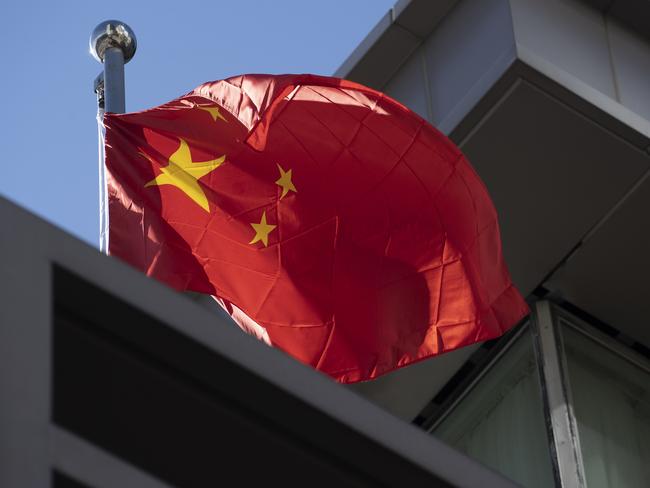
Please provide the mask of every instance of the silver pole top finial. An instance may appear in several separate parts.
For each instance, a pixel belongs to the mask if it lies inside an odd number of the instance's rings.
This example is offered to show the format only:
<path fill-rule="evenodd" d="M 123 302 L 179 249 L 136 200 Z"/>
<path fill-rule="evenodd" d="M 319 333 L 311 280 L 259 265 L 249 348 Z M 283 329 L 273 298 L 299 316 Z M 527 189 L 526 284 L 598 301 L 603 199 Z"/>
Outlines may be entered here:
<path fill-rule="evenodd" d="M 97 25 L 93 31 L 89 41 L 90 51 L 94 58 L 103 63 L 105 50 L 112 47 L 117 47 L 122 51 L 125 64 L 134 56 L 137 46 L 137 42 L 136 37 L 133 31 L 126 23 L 115 20 L 107 20 Z"/>

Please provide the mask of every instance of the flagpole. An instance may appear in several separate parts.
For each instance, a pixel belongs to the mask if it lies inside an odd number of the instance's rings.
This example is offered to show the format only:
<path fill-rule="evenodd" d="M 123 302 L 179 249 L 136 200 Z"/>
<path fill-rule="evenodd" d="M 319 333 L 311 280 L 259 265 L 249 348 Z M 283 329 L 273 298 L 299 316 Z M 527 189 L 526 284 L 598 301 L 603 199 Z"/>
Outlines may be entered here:
<path fill-rule="evenodd" d="M 108 20 L 97 25 L 90 36 L 90 52 L 96 60 L 103 64 L 103 71 L 94 80 L 94 90 L 97 95 L 98 110 L 97 114 L 99 149 L 99 215 L 100 219 L 99 240 L 100 251 L 108 254 L 108 208 L 106 188 L 106 179 L 104 159 L 104 131 L 103 120 L 104 112 L 125 113 L 125 98 L 124 65 L 134 56 L 137 46 L 137 41 L 133 30 L 126 24 L 120 21 Z"/>

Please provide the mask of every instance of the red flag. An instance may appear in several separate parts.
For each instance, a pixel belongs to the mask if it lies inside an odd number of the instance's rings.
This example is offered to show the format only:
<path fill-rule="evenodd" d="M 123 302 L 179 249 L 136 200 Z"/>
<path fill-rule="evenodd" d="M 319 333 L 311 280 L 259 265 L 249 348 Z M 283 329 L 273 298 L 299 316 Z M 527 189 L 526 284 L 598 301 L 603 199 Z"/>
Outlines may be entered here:
<path fill-rule="evenodd" d="M 527 306 L 513 286 L 503 260 L 496 213 L 486 189 L 462 154 L 447 138 L 413 112 L 377 91 L 344 80 L 307 75 L 247 75 L 205 84 L 168 104 L 138 113 L 106 115 L 106 159 L 109 189 L 110 253 L 179 290 L 191 290 L 218 296 L 243 328 L 343 383 L 367 380 L 418 360 L 501 335 L 527 313 Z"/>

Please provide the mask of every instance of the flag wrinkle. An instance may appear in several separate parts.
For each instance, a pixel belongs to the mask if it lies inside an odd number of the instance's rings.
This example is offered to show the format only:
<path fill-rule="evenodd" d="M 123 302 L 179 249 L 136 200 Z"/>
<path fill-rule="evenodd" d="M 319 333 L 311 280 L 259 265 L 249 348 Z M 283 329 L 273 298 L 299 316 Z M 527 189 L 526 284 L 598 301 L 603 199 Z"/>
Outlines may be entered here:
<path fill-rule="evenodd" d="M 326 220 L 310 225 L 307 229 L 284 239 L 281 243 L 287 243 L 304 236 L 321 228 L 332 222 L 337 220 L 337 216 L 330 216 Z"/>
<path fill-rule="evenodd" d="M 205 229 L 207 233 L 211 234 L 221 239 L 223 239 L 231 243 L 244 249 L 249 250 L 249 245 L 229 236 L 225 233 L 221 233 L 217 231 L 210 227 L 206 227 Z M 199 230 L 204 228 L 200 226 L 181 221 L 173 220 L 168 220 L 169 223 L 179 227 L 185 227 Z"/>
<path fill-rule="evenodd" d="M 278 281 L 279 277 L 279 271 L 277 271 L 276 274 L 272 275 L 273 281 L 269 285 L 260 301 L 255 310 L 254 316 L 259 316 L 262 309 L 271 293 L 274 289 Z M 262 322 L 266 322 L 263 319 Z"/>
<path fill-rule="evenodd" d="M 306 329 L 328 327 L 333 323 L 332 320 L 329 320 L 316 323 L 298 322 L 300 321 L 293 322 L 289 324 L 285 322 L 280 322 L 265 320 L 264 323 L 266 327 L 273 327 L 290 329 L 294 327 L 301 329 Z"/>
<path fill-rule="evenodd" d="M 401 111 L 408 108 L 380 94 L 382 96 L 381 100 L 385 101 L 391 105 L 398 107 Z M 448 161 L 449 157 L 440 152 L 435 147 L 429 146 L 423 141 L 420 141 L 431 150 L 440 156 L 443 160 Z M 402 132 L 406 135 L 410 135 L 407 131 L 393 123 L 390 116 L 382 115 L 386 116 L 387 122 Z M 421 126 L 429 125 L 425 119 L 416 114 L 418 118 Z M 343 107 L 337 107 L 351 116 L 351 113 Z M 330 102 L 334 103 L 321 93 L 317 93 Z M 438 135 L 435 127 L 432 132 L 436 136 Z M 375 109 L 379 104 L 379 99 L 375 104 Z M 381 136 L 375 133 L 375 135 L 381 139 Z M 363 119 L 365 120 L 374 110 Z M 365 126 L 370 130 L 371 127 Z"/>
<path fill-rule="evenodd" d="M 350 137 L 350 142 L 346 142 L 341 140 L 337 135 L 330 127 L 329 125 L 325 123 L 306 107 L 302 103 L 297 109 L 305 112 L 310 115 L 312 119 L 322 126 L 338 141 L 340 145 L 349 150 L 349 147 L 357 136 L 359 132 L 363 126 L 362 121 L 358 120 L 356 121 L 356 125 L 354 133 Z M 300 104 L 300 101 L 294 101 L 291 103 Z"/>
<path fill-rule="evenodd" d="M 447 265 L 462 261 L 462 257 L 458 257 L 446 262 L 441 262 L 441 263 L 429 266 L 419 269 L 413 269 L 410 273 L 403 276 L 394 280 L 384 283 L 378 284 L 377 287 L 379 289 L 390 287 L 392 285 L 400 282 L 413 276 L 414 275 L 418 275 L 441 268 Z"/>
<path fill-rule="evenodd" d="M 315 88 L 320 88 L 329 89 L 338 93 L 342 94 L 354 102 L 353 105 L 360 105 L 372 110 L 373 104 L 367 98 L 363 101 L 358 98 L 353 96 L 350 92 L 345 89 L 341 87 L 335 87 L 324 85 L 314 84 L 310 84 L 305 87 L 326 100 L 326 101 L 331 103 L 335 103 L 339 106 L 339 102 L 334 101 L 329 98 L 321 91 Z M 341 106 L 345 106 L 349 104 L 340 104 Z"/>
<path fill-rule="evenodd" d="M 416 141 L 419 131 L 417 132 L 409 145 L 402 155 L 398 155 L 397 154 L 398 158 L 394 165 L 377 181 L 373 183 L 373 186 L 365 190 L 365 193 L 357 195 L 359 200 L 365 198 L 369 194 L 373 192 L 382 185 L 401 164 L 408 166 L 406 162 L 403 158 L 404 156 Z M 364 165 L 352 151 L 348 149 L 351 156 L 361 164 Z M 416 178 L 421 182 L 418 176 L 409 167 L 408 169 L 413 173 Z M 354 200 L 348 201 L 348 205 L 353 204 Z"/>
<path fill-rule="evenodd" d="M 323 363 L 329 350 L 332 339 L 334 335 L 334 331 L 336 327 L 336 320 L 332 320 L 330 330 L 327 338 L 324 343 L 323 348 L 314 367 L 318 369 L 322 368 Z"/>
<path fill-rule="evenodd" d="M 411 132 L 407 131 L 403 128 L 393 122 L 388 112 L 384 113 L 378 113 L 379 99 L 375 101 L 375 102 L 373 107 L 367 107 L 371 110 L 360 120 L 364 121 L 374 114 L 381 117 L 385 117 L 386 122 L 390 124 L 394 128 L 400 131 L 406 136 L 412 136 Z M 381 140 L 382 139 L 381 135 L 377 134 L 371 127 L 366 124 L 363 125 Z M 423 126 L 429 123 L 424 119 L 420 118 L 420 126 Z M 351 112 L 341 107 L 340 109 L 344 111 L 346 114 L 351 115 Z M 390 104 L 390 100 L 384 97 L 385 98 L 380 99 L 386 101 Z M 335 103 L 330 100 L 324 95 L 321 95 L 330 102 Z M 389 149 L 394 150 L 390 146 Z"/>
<path fill-rule="evenodd" d="M 442 289 L 444 281 L 444 277 L 445 269 L 446 265 L 442 265 L 440 275 L 438 283 L 438 291 L 436 295 L 436 317 L 434 322 L 435 324 L 439 323 L 440 319 L 441 300 L 442 294 Z M 448 238 L 447 234 L 445 231 L 443 244 L 442 257 L 444 263 L 444 258 L 447 254 Z"/>
<path fill-rule="evenodd" d="M 277 123 L 283 126 L 288 134 L 297 142 L 309 157 L 315 164 L 319 170 L 323 169 L 318 161 L 309 151 L 306 147 L 300 140 L 300 138 L 295 135 L 282 121 L 283 120 L 278 120 Z M 344 148 L 344 146 L 341 150 L 341 153 Z"/>
<path fill-rule="evenodd" d="M 203 256 L 199 256 L 204 260 L 211 263 L 218 263 L 227 264 L 231 266 L 257 274 L 265 278 L 273 278 L 276 274 L 269 274 L 251 267 L 248 265 L 242 264 L 217 257 Z M 236 300 L 233 299 L 232 302 L 237 305 Z"/>
<path fill-rule="evenodd" d="M 254 316 L 259 316 L 261 311 L 265 304 L 271 293 L 274 289 L 277 284 L 280 277 L 281 269 L 279 265 L 274 274 L 270 276 L 273 280 L 269 285 L 260 301 L 259 302 L 255 310 L 256 310 Z M 278 258 L 281 253 L 281 248 L 282 247 L 278 246 L 278 252 L 277 250 Z"/>
<path fill-rule="evenodd" d="M 368 106 L 360 103 L 359 101 L 351 97 L 345 92 L 342 90 L 334 90 L 339 93 L 343 93 L 356 102 L 352 104 L 347 104 L 341 103 L 334 101 L 330 98 L 322 91 L 316 90 L 317 86 L 311 85 L 307 85 L 303 88 L 310 91 L 321 98 L 324 101 L 319 103 L 329 103 L 333 105 L 339 111 L 343 112 L 347 115 L 359 121 L 363 118 L 356 117 L 354 112 L 347 109 L 346 107 L 363 107 L 368 109 L 372 108 Z M 327 88 L 332 89 L 330 87 L 326 87 L 318 86 L 318 88 Z M 367 113 L 371 113 L 371 111 L 367 109 Z"/>

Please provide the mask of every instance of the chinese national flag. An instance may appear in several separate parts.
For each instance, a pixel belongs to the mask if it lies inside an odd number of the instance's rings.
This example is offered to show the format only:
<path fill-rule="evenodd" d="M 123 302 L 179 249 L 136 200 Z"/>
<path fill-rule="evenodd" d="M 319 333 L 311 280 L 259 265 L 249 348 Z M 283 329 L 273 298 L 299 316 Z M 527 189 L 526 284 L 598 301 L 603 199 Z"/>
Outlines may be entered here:
<path fill-rule="evenodd" d="M 527 306 L 511 283 L 502 255 L 496 212 L 484 186 L 463 155 L 447 138 L 413 112 L 377 91 L 339 79 L 307 75 L 246 75 L 205 84 L 172 102 L 139 113 L 106 115 L 106 160 L 109 187 L 110 253 L 177 290 L 191 290 L 216 296 L 243 328 L 341 382 L 367 380 L 425 358 L 501 335 L 527 314 Z"/>

